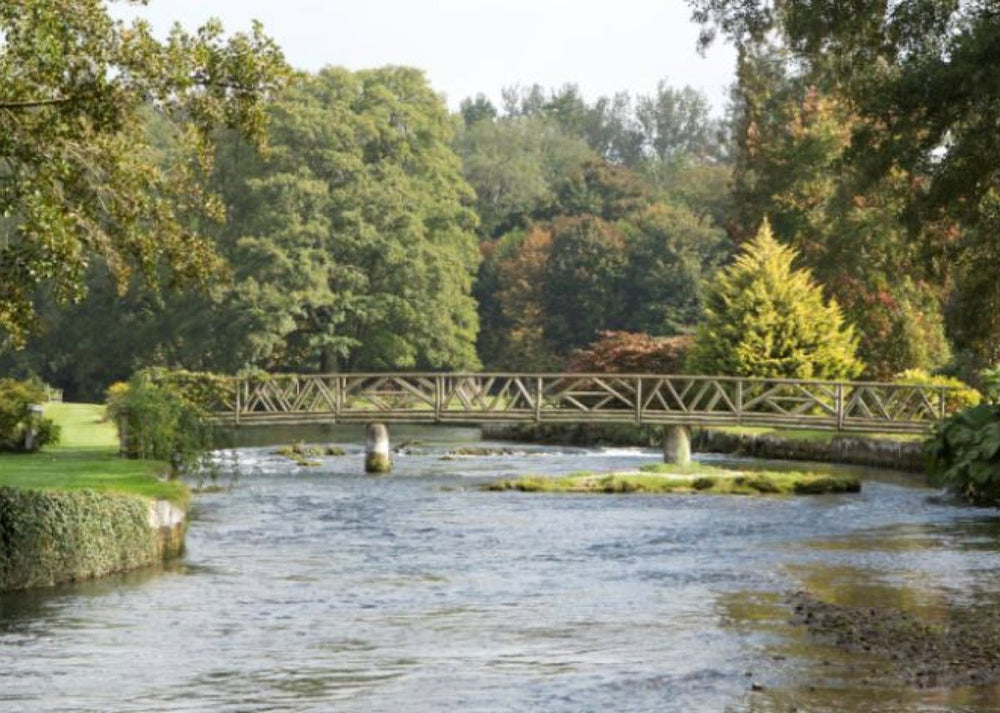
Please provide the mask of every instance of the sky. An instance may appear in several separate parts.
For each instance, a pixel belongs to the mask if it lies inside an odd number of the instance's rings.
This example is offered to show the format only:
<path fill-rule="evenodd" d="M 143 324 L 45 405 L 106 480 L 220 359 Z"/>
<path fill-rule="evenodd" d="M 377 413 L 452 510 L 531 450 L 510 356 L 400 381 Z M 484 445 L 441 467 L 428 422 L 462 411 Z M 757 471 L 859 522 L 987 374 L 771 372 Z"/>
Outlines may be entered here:
<path fill-rule="evenodd" d="M 157 34 L 163 36 L 176 20 L 191 31 L 211 16 L 221 19 L 227 31 L 249 30 L 252 19 L 262 20 L 266 32 L 279 43 L 292 67 L 313 71 L 330 64 L 355 70 L 393 64 L 423 68 L 432 87 L 444 96 L 454 110 L 463 98 L 482 93 L 499 104 L 501 89 L 513 85 L 556 88 L 568 83 L 577 84 L 588 101 L 623 90 L 636 94 L 651 94 L 661 79 L 676 88 L 688 85 L 704 93 L 718 116 L 724 110 L 728 87 L 734 80 L 735 55 L 731 47 L 716 43 L 702 58 L 695 49 L 699 27 L 690 21 L 690 9 L 683 0 L 150 0 L 146 7 L 112 3 L 112 13 L 123 20 L 142 15 L 151 22 Z"/>

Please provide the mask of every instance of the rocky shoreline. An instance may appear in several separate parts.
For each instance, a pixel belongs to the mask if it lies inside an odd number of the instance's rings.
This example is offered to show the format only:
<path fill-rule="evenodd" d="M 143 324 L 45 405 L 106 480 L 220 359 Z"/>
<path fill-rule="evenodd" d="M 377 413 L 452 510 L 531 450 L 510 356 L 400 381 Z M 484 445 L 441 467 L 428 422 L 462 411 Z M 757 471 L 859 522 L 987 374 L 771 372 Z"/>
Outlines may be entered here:
<path fill-rule="evenodd" d="M 812 635 L 827 640 L 845 651 L 872 653 L 886 658 L 886 669 L 882 673 L 901 679 L 918 688 L 984 686 L 1000 682 L 1000 625 L 992 613 L 984 613 L 971 609 L 953 610 L 944 623 L 925 623 L 907 612 L 891 609 L 845 606 L 825 602 L 801 590 L 791 595 L 788 601 L 793 610 L 793 623 L 805 627 Z"/>

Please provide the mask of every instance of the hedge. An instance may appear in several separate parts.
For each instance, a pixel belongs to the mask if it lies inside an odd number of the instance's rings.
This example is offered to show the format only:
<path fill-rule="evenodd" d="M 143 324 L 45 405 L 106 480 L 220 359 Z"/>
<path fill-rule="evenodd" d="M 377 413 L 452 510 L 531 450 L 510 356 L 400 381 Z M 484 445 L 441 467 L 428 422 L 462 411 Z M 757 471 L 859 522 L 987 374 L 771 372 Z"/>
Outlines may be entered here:
<path fill-rule="evenodd" d="M 0 592 L 78 581 L 154 564 L 177 552 L 165 551 L 160 534 L 149 522 L 150 501 L 138 496 L 88 491 L 48 491 L 0 487 Z"/>

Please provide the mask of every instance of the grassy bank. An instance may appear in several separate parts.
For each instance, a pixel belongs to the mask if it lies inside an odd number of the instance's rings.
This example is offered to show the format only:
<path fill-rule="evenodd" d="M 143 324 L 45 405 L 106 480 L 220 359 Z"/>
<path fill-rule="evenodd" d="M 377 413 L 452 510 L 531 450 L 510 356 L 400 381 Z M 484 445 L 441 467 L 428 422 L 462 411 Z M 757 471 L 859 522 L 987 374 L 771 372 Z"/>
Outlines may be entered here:
<path fill-rule="evenodd" d="M 46 404 L 44 414 L 62 427 L 61 443 L 36 454 L 0 454 L 0 485 L 21 488 L 71 491 L 88 489 L 100 492 L 114 492 L 167 500 L 184 508 L 189 501 L 189 490 L 183 482 L 158 479 L 168 466 L 158 462 L 129 460 L 117 458 L 118 444 L 113 424 L 103 420 L 104 408 L 99 404 Z"/>
<path fill-rule="evenodd" d="M 559 477 L 526 476 L 518 479 L 502 480 L 486 485 L 484 489 L 493 491 L 514 490 L 528 492 L 611 493 L 648 493 L 652 494 L 693 493 L 740 495 L 799 495 L 853 492 L 860 492 L 861 485 L 858 477 L 847 475 L 833 476 L 819 473 L 792 471 L 737 470 L 716 466 L 695 463 L 685 466 L 654 464 L 643 466 L 639 472 L 605 474 L 589 472 L 581 472 Z"/>

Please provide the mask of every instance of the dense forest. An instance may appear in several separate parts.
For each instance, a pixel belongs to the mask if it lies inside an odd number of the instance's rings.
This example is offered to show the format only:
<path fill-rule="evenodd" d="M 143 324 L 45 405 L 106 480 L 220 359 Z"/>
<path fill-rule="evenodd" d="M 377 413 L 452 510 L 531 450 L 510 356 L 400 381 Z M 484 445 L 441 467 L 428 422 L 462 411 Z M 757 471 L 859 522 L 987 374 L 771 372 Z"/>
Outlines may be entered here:
<path fill-rule="evenodd" d="M 850 375 L 885 380 L 912 368 L 954 374 L 974 383 L 980 370 L 1000 362 L 1000 192 L 1000 137 L 994 124 L 999 102 L 1000 19 L 977 4 L 923 0 L 903 6 L 866 1 L 765 3 L 694 0 L 706 43 L 718 34 L 738 48 L 737 81 L 724 117 L 713 116 L 704 95 L 664 82 L 651 94 L 584 98 L 575 86 L 509 88 L 498 106 L 479 94 L 452 113 L 421 71 L 402 67 L 289 74 L 280 67 L 280 52 L 259 32 L 227 48 L 218 32 L 207 39 L 222 61 L 209 65 L 259 89 L 252 97 L 193 93 L 186 104 L 152 71 L 144 90 L 124 96 L 112 141 L 41 134 L 47 114 L 69 111 L 60 103 L 22 110 L 52 73 L 23 46 L 24 89 L 14 86 L 0 117 L 0 151 L 12 168 L 4 189 L 0 228 L 0 373 L 36 376 L 78 398 L 99 398 L 108 385 L 145 366 L 162 366 L 232 373 L 245 369 L 331 371 L 402 369 L 562 369 L 603 338 L 629 350 L 697 334 L 712 282 L 768 224 L 788 263 L 808 272 L 851 330 Z M 87 141 L 121 191 L 102 193 L 74 163 Z M 3 74 L 11 72 L 18 35 L 26 20 L 8 16 Z M 39 167 L 64 147 L 68 174 L 50 175 Z M 54 205 L 66 205 L 67 186 L 79 192 L 71 220 L 53 218 Z M 96 37 L 109 30 L 80 15 L 76 30 Z M 105 57 L 117 43 L 76 49 Z M 75 67 L 80 57 L 48 58 Z"/>

